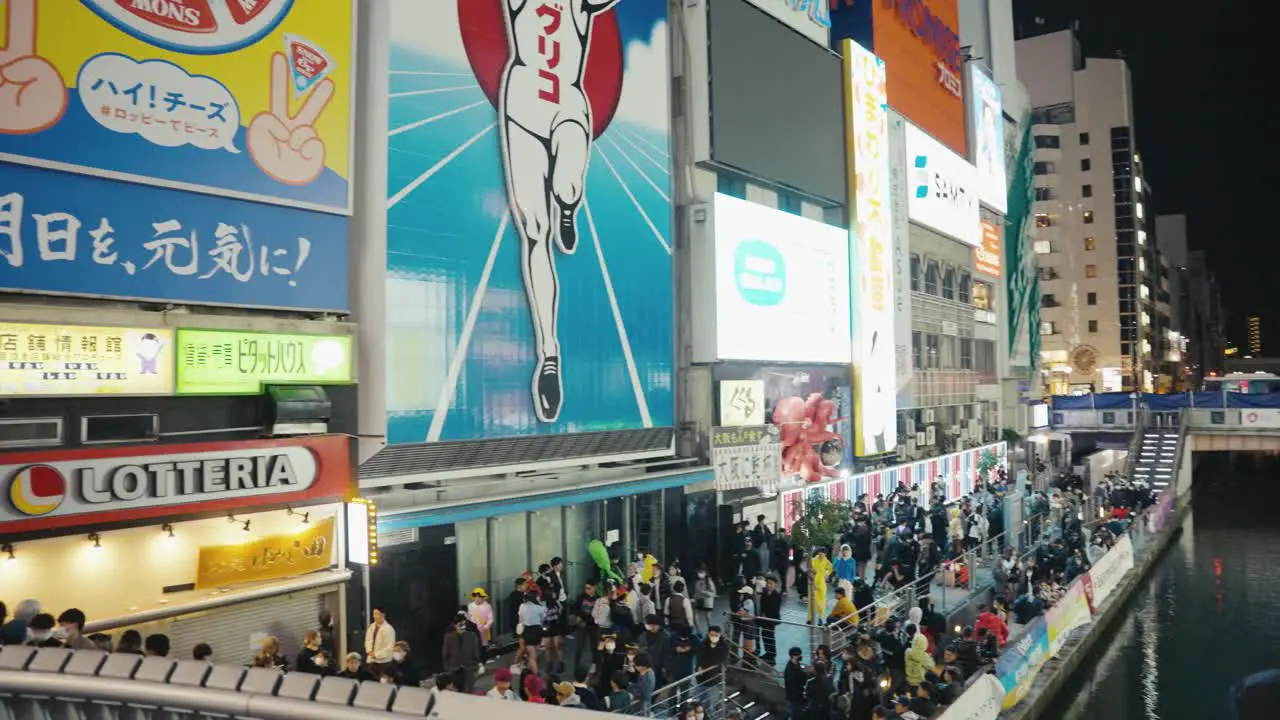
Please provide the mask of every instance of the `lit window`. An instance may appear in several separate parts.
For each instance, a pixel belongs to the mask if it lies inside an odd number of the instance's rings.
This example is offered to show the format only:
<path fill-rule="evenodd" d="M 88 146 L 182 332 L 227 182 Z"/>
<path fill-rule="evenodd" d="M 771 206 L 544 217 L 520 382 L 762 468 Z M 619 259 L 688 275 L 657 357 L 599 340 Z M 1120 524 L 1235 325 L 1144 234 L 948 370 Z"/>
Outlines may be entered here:
<path fill-rule="evenodd" d="M 1138 268 L 1140 272 L 1146 272 L 1146 266 L 1145 257 L 1138 257 Z"/>
<path fill-rule="evenodd" d="M 1094 237 L 1086 237 L 1084 243 L 1086 251 L 1092 251 L 1096 250 L 1096 241 Z"/>
<path fill-rule="evenodd" d="M 1044 240 L 1039 240 L 1034 242 L 1034 250 L 1036 254 L 1050 254 L 1052 251 L 1052 247 L 1050 241 Z"/>
<path fill-rule="evenodd" d="M 1144 299 L 1148 299 L 1150 294 L 1149 289 L 1146 285 L 1141 285 L 1139 293 L 1141 298 Z"/>
<path fill-rule="evenodd" d="M 1150 324 L 1150 317 L 1148 313 L 1144 312 L 1140 315 L 1141 319 L 1141 325 L 1145 326 Z"/>
<path fill-rule="evenodd" d="M 1041 335 L 1052 335 L 1056 334 L 1056 326 L 1054 322 L 1048 321 L 1041 322 Z"/>
<path fill-rule="evenodd" d="M 1139 229 L 1137 233 L 1138 242 L 1140 246 L 1145 244 L 1147 237 L 1146 231 Z"/>
<path fill-rule="evenodd" d="M 1142 192 L 1142 183 L 1140 178 L 1135 175 L 1134 180 L 1134 192 Z"/>
<path fill-rule="evenodd" d="M 1144 207 L 1142 203 L 1136 203 L 1135 209 L 1136 215 L 1138 219 L 1144 219 Z"/>
<path fill-rule="evenodd" d="M 1092 210 L 1087 210 L 1083 212 L 1083 222 L 1086 224 L 1092 224 L 1094 221 L 1094 214 Z"/>
<path fill-rule="evenodd" d="M 1085 271 L 1086 277 L 1091 278 L 1097 278 L 1097 266 L 1093 264 L 1085 265 Z"/>
<path fill-rule="evenodd" d="M 1039 228 L 1046 228 L 1051 226 L 1052 224 L 1050 217 L 1046 214 L 1042 213 L 1038 213 L 1036 216 L 1036 226 Z"/>

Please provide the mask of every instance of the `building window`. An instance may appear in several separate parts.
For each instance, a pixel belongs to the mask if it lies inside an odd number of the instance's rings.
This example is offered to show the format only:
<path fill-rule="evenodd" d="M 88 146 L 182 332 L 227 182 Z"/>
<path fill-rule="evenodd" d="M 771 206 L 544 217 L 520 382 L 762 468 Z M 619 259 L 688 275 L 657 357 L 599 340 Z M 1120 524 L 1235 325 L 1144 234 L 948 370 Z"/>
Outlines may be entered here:
<path fill-rule="evenodd" d="M 1097 278 L 1097 266 L 1093 264 L 1089 264 L 1085 266 L 1085 273 L 1087 278 Z"/>
<path fill-rule="evenodd" d="M 1089 292 L 1086 297 L 1087 299 L 1087 305 L 1092 306 L 1097 306 L 1097 292 Z"/>
<path fill-rule="evenodd" d="M 803 211 L 802 206 L 802 202 L 799 197 L 789 193 L 783 192 L 778 192 L 778 208 L 793 215 L 802 215 Z"/>
<path fill-rule="evenodd" d="M 1052 246 L 1050 241 L 1046 240 L 1036 240 L 1033 246 L 1035 254 L 1050 254 L 1052 251 Z"/>
<path fill-rule="evenodd" d="M 910 290 L 916 292 L 920 291 L 920 270 L 921 260 L 919 254 L 911 254 L 910 259 Z"/>
<path fill-rule="evenodd" d="M 1037 213 L 1035 217 L 1037 228 L 1046 228 L 1052 226 L 1052 222 L 1048 214 L 1042 213 Z"/>
<path fill-rule="evenodd" d="M 923 369 L 923 349 L 922 332 L 918 331 L 912 331 L 912 346 L 913 368 L 918 369 Z"/>
<path fill-rule="evenodd" d="M 1089 198 L 1093 196 L 1093 189 L 1091 184 L 1086 184 L 1082 186 L 1082 197 Z"/>
<path fill-rule="evenodd" d="M 940 365 L 940 347 L 939 336 L 936 334 L 929 333 L 925 335 L 925 367 L 928 369 L 938 369 Z"/>
<path fill-rule="evenodd" d="M 1096 250 L 1096 241 L 1094 237 L 1086 237 L 1084 242 L 1085 250 L 1088 251 L 1092 251 Z"/>
<path fill-rule="evenodd" d="M 1049 308 L 1058 307 L 1060 303 L 1058 302 L 1053 294 L 1044 294 L 1041 298 L 1041 306 Z"/>
<path fill-rule="evenodd" d="M 1036 136 L 1034 140 L 1036 148 L 1049 149 L 1056 149 L 1060 147 L 1060 138 L 1057 136 L 1050 136 Z"/>
<path fill-rule="evenodd" d="M 961 272 L 960 277 L 957 296 L 957 300 L 962 303 L 969 304 L 971 300 L 971 292 L 972 280 L 969 272 Z"/>
<path fill-rule="evenodd" d="M 994 286 L 984 282 L 975 282 L 973 285 L 973 303 L 975 307 L 984 310 L 996 310 L 993 303 L 994 291 Z"/>
<path fill-rule="evenodd" d="M 926 265 L 924 284 L 925 292 L 932 295 L 937 295 L 939 291 L 938 285 L 940 272 L 937 261 L 928 261 Z"/>
<path fill-rule="evenodd" d="M 1079 134 L 1079 144 L 1083 146 L 1090 144 L 1090 137 L 1088 132 L 1083 132 Z"/>
<path fill-rule="evenodd" d="M 1047 175 L 1056 173 L 1056 168 L 1054 163 L 1050 162 L 1036 162 L 1034 165 L 1033 171 L 1035 175 Z"/>
<path fill-rule="evenodd" d="M 1035 201 L 1051 201 L 1054 197 L 1052 188 L 1044 187 L 1035 188 Z"/>
<path fill-rule="evenodd" d="M 1092 224 L 1094 221 L 1094 214 L 1092 210 L 1087 210 L 1083 212 L 1083 222 L 1086 224 Z"/>
<path fill-rule="evenodd" d="M 960 338 L 959 342 L 960 356 L 959 361 L 960 369 L 965 370 L 973 370 L 973 340 L 969 338 Z"/>
<path fill-rule="evenodd" d="M 1088 320 L 1088 332 L 1092 334 L 1098 332 L 1098 320 Z"/>
<path fill-rule="evenodd" d="M 1080 163 L 1081 170 L 1086 172 L 1091 170 L 1091 159 L 1087 158 L 1083 158 Z"/>
<path fill-rule="evenodd" d="M 717 192 L 741 199 L 745 199 L 746 193 L 746 183 L 744 180 L 724 174 L 717 175 Z"/>
<path fill-rule="evenodd" d="M 942 290 L 941 294 L 944 299 L 951 300 L 955 300 L 955 272 L 951 267 L 947 267 L 943 272 L 942 279 Z"/>
<path fill-rule="evenodd" d="M 1043 321 L 1041 324 L 1041 335 L 1052 335 L 1056 334 L 1056 324 L 1051 321 Z"/>

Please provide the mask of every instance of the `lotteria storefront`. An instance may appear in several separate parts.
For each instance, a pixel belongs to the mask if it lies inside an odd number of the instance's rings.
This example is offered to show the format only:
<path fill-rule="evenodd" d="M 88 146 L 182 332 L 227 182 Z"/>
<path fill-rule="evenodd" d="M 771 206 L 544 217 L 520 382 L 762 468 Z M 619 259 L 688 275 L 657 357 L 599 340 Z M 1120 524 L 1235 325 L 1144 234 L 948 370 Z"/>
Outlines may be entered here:
<path fill-rule="evenodd" d="M 327 608 L 339 624 L 346 613 L 345 518 L 341 509 L 354 490 L 348 437 L 324 435 L 292 438 L 0 454 L 0 544 L 0 598 L 11 606 L 24 598 L 38 599 L 52 615 L 72 606 L 86 611 L 90 631 L 117 633 L 125 627 L 169 634 L 175 656 L 188 657 L 195 643 L 210 643 L 219 662 L 248 662 L 252 646 L 266 635 L 278 636 L 286 652 L 296 651 L 303 632 L 316 627 L 318 612 Z"/>

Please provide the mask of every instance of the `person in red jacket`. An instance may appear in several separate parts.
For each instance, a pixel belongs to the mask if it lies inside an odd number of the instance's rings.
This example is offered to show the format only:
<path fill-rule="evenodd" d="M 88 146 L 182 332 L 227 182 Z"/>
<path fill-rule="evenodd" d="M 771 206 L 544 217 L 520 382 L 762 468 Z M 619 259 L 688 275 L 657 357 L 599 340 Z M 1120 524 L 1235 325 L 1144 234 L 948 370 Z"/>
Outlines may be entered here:
<path fill-rule="evenodd" d="M 975 624 L 977 628 L 987 628 L 996 638 L 1001 647 L 1005 646 L 1008 638 L 1009 631 L 1007 623 L 991 611 L 987 604 L 983 603 L 978 606 L 979 613 L 976 619 Z"/>

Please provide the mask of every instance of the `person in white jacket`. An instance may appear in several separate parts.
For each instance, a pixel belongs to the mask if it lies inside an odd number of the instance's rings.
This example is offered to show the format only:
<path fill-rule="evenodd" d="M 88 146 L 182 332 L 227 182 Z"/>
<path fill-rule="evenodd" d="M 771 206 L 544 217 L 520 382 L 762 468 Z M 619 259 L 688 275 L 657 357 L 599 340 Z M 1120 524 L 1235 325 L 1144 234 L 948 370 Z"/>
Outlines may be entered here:
<path fill-rule="evenodd" d="M 386 621 L 385 615 L 381 609 L 375 608 L 372 612 L 372 622 L 367 630 L 365 643 L 366 663 L 371 673 L 380 679 L 393 661 L 392 655 L 396 640 L 396 635 L 394 627 Z"/>

